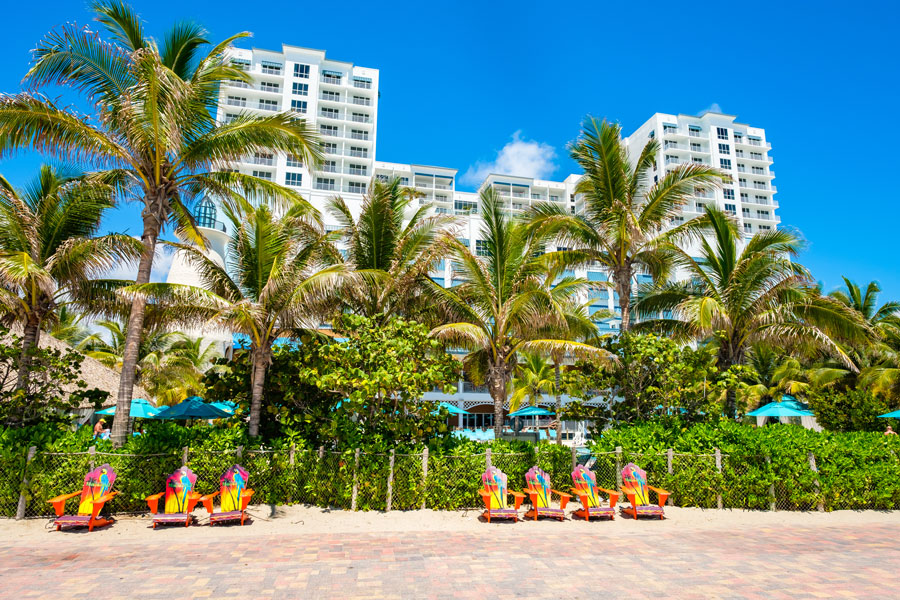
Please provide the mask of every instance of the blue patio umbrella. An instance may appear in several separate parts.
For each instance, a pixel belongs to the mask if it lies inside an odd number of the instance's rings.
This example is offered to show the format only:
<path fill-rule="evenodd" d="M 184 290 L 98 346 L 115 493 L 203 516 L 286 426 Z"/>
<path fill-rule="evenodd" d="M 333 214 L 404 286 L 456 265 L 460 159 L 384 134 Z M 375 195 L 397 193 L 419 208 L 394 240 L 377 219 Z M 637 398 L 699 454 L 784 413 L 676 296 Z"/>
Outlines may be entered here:
<path fill-rule="evenodd" d="M 142 398 L 136 398 L 132 400 L 130 411 L 130 416 L 133 418 L 152 418 L 159 413 L 161 409 L 154 407 L 146 400 Z M 95 414 L 107 416 L 115 415 L 116 407 L 114 406 L 109 408 L 97 411 Z"/>
<path fill-rule="evenodd" d="M 896 410 L 879 416 L 878 418 L 900 418 L 900 410 Z"/>
<path fill-rule="evenodd" d="M 451 415 L 464 414 L 462 415 L 470 414 L 469 412 L 454 405 L 447 402 L 440 402 L 437 410 L 433 411 L 432 410 L 432 414 L 437 414 L 440 412 L 440 408 L 446 408 Z"/>
<path fill-rule="evenodd" d="M 507 415 L 510 417 L 541 416 L 553 415 L 553 412 L 541 407 L 535 406 L 528 406 Z"/>
<path fill-rule="evenodd" d="M 784 402 L 772 402 L 751 412 L 747 413 L 747 416 L 758 417 L 791 417 L 814 416 L 812 411 L 800 409 L 797 402 L 786 401 Z"/>
<path fill-rule="evenodd" d="M 221 409 L 231 414 L 233 414 L 237 408 L 237 405 L 234 401 L 227 401 L 214 402 L 210 403 L 211 405 Z"/>
<path fill-rule="evenodd" d="M 164 408 L 153 418 L 174 420 L 185 419 L 204 419 L 227 418 L 232 416 L 232 414 L 212 404 L 208 404 L 204 402 L 198 397 L 194 396 L 187 399 L 178 404 Z"/>

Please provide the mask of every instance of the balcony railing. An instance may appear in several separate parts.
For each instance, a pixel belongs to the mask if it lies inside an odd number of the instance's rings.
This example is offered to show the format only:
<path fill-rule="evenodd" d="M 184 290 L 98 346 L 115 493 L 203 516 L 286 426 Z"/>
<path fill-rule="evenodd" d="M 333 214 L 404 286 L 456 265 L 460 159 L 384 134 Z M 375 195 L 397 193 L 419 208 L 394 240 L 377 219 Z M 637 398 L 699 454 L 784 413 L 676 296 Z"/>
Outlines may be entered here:
<path fill-rule="evenodd" d="M 357 140 L 368 141 L 369 137 L 368 138 L 368 133 L 365 133 L 351 132 L 348 137 L 351 139 Z"/>
<path fill-rule="evenodd" d="M 357 97 L 353 97 L 351 101 L 352 104 L 364 106 L 371 106 L 371 99 L 367 98 Z"/>
<path fill-rule="evenodd" d="M 353 83 L 353 87 L 361 89 L 371 89 L 372 87 L 372 83 L 370 82 L 354 80 Z"/>
<path fill-rule="evenodd" d="M 341 85 L 342 81 L 342 77 L 339 77 L 327 75 L 322 75 L 320 79 L 321 82 L 331 84 L 337 85 Z"/>
<path fill-rule="evenodd" d="M 701 137 L 701 132 L 696 130 L 690 129 L 689 130 L 689 136 L 692 137 L 697 137 L 697 138 Z"/>
<path fill-rule="evenodd" d="M 341 118 L 340 112 L 336 111 L 320 110 L 319 115 L 321 117 L 338 120 L 342 119 Z"/>
<path fill-rule="evenodd" d="M 333 164 L 323 164 L 321 168 L 322 171 L 325 172 L 333 173 L 337 173 L 338 171 L 337 165 Z"/>
<path fill-rule="evenodd" d="M 326 92 L 322 92 L 319 97 L 323 100 L 334 102 L 341 102 L 340 94 Z"/>
<path fill-rule="evenodd" d="M 231 106 L 246 107 L 246 98 L 236 98 L 230 97 L 226 99 L 226 105 Z"/>
<path fill-rule="evenodd" d="M 345 171 L 347 174 L 354 175 L 359 175 L 363 176 L 367 175 L 367 169 L 365 168 L 351 168 L 353 167 L 349 168 Z"/>
<path fill-rule="evenodd" d="M 274 156 L 258 156 L 258 155 L 250 158 L 249 162 L 253 164 L 269 166 L 273 166 L 275 163 Z"/>
<path fill-rule="evenodd" d="M 196 218 L 197 225 L 204 228 L 213 229 L 223 232 L 226 232 L 226 227 L 224 223 L 208 217 L 201 217 Z"/>
<path fill-rule="evenodd" d="M 336 130 L 326 129 L 320 129 L 320 134 L 324 136 L 334 137 L 338 137 L 340 133 Z"/>
<path fill-rule="evenodd" d="M 337 189 L 335 183 L 326 183 L 317 181 L 314 186 L 317 190 L 333 191 Z"/>
<path fill-rule="evenodd" d="M 347 193 L 352 193 L 365 194 L 366 192 L 365 186 L 354 186 L 348 185 L 343 187 L 343 191 Z"/>
<path fill-rule="evenodd" d="M 350 119 L 352 122 L 363 123 L 369 123 L 371 122 L 370 118 L 366 115 L 359 115 L 353 114 Z"/>
<path fill-rule="evenodd" d="M 354 150 L 350 150 L 347 154 L 348 156 L 358 158 L 368 158 L 368 152 L 358 151 Z"/>

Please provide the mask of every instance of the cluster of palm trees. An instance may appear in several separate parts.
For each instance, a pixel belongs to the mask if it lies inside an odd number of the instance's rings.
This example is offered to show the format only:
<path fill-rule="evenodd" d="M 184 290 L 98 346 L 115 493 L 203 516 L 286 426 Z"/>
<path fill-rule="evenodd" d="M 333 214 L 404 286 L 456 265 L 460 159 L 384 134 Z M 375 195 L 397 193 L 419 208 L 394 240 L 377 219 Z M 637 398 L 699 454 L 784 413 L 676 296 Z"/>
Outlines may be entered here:
<path fill-rule="evenodd" d="M 86 349 L 122 370 L 116 414 L 127 414 L 137 376 L 148 382 L 164 361 L 154 360 L 148 341 L 178 326 L 222 329 L 247 335 L 253 361 L 249 434 L 257 436 L 266 374 L 276 340 L 319 329 L 337 311 L 351 311 L 384 321 L 400 315 L 430 324 L 433 336 L 467 352 L 462 365 L 475 382 L 485 382 L 493 399 L 497 431 L 518 363 L 547 358 L 559 403 L 561 365 L 573 357 L 604 363 L 617 359 L 599 346 L 597 329 L 585 303 L 590 286 L 607 285 L 617 294 L 622 336 L 633 330 L 664 332 L 685 341 L 715 340 L 721 366 L 747 363 L 759 345 L 776 348 L 780 355 L 820 361 L 886 390 L 898 387 L 896 305 L 873 309 L 870 300 L 855 293 L 823 295 L 805 268 L 793 261 L 801 241 L 789 231 L 760 232 L 748 241 L 739 234 L 734 220 L 717 209 L 673 227 L 687 199 L 698 191 L 721 186 L 728 178 L 712 167 L 692 164 L 657 173 L 658 142 L 651 140 L 634 161 L 627 155 L 618 125 L 588 118 L 570 154 L 585 172 L 576 190 L 584 200 L 584 213 L 574 216 L 551 204 L 540 204 L 516 216 L 490 187 L 480 194 L 481 244 L 474 250 L 455 236 L 455 219 L 412 204 L 418 194 L 395 181 L 372 180 L 358 216 L 338 197 L 326 208 L 342 229 L 328 232 L 320 213 L 289 187 L 233 170 L 230 165 L 257 151 L 288 153 L 315 169 L 321 158 L 318 138 L 305 120 L 293 112 L 240 116 L 227 123 L 215 121 L 220 85 L 227 80 L 248 81 L 248 74 L 228 64 L 223 51 L 246 33 L 210 45 L 203 29 L 191 23 L 178 23 L 159 42 L 146 34 L 137 15 L 119 0 L 103 0 L 93 6 L 106 35 L 69 26 L 50 33 L 37 47 L 23 93 L 0 95 L 0 157 L 26 147 L 91 168 L 88 173 L 44 166 L 36 184 L 21 192 L 0 178 L 0 310 L 24 327 L 22 379 L 27 379 L 27 350 L 43 331 L 58 327 L 66 309 L 107 320 L 110 342 L 87 341 Z M 217 199 L 230 231 L 225 264 L 211 259 L 190 209 L 206 195 Z M 199 273 L 197 285 L 150 283 L 152 265 L 159 243 L 172 245 Z M 121 200 L 141 203 L 141 239 L 118 234 L 98 235 L 102 213 Z M 90 114 L 59 106 L 39 91 L 47 85 L 61 85 L 82 93 Z M 197 342 L 181 338 L 176 344 L 196 370 L 209 359 Z M 120 281 L 102 277 L 119 260 L 138 264 L 135 281 Z M 429 275 L 442 260 L 452 260 L 453 287 L 440 286 Z M 573 276 L 573 268 L 586 266 L 604 269 L 610 280 L 600 284 Z M 111 438 L 121 444 L 128 433 L 129 419 L 116 419 Z M 652 275 L 654 286 L 638 290 L 633 282 L 639 273 Z M 165 228 L 172 228 L 181 242 L 161 241 Z"/>

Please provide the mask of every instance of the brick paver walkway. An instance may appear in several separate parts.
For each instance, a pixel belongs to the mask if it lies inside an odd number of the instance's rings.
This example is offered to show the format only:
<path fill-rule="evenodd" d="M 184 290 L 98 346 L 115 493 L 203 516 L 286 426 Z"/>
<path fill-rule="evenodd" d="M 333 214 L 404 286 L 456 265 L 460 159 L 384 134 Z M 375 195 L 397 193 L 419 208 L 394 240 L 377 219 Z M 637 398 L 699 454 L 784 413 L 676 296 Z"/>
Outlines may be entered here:
<path fill-rule="evenodd" d="M 100 542 L 78 534 L 58 534 L 34 547 L 21 547 L 0 539 L 0 597 L 7 598 L 280 598 L 460 598 L 486 600 L 534 598 L 594 598 L 603 597 L 654 598 L 775 598 L 896 597 L 897 575 L 900 571 L 900 526 L 868 525 L 859 527 L 785 528 L 749 531 L 699 530 L 687 533 L 653 532 L 650 526 L 630 535 L 610 534 L 599 522 L 595 531 L 571 537 L 562 523 L 558 532 L 530 530 L 526 522 L 507 527 L 486 526 L 483 533 L 436 532 L 408 534 L 258 535 L 250 525 L 238 536 L 215 538 L 198 531 L 196 536 L 165 541 L 149 532 L 144 541 L 105 539 Z"/>

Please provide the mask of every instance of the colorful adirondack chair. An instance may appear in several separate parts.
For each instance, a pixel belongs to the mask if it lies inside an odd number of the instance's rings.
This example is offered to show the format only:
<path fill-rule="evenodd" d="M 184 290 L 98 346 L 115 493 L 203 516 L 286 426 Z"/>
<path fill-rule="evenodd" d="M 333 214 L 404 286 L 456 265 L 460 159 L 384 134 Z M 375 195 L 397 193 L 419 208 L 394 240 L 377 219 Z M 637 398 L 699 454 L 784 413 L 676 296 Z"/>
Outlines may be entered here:
<path fill-rule="evenodd" d="M 58 531 L 65 526 L 87 526 L 91 532 L 94 527 L 105 526 L 115 521 L 111 518 L 99 518 L 98 516 L 105 503 L 114 497 L 118 492 L 111 492 L 117 474 L 108 464 L 104 464 L 87 473 L 84 480 L 82 491 L 58 496 L 47 501 L 52 504 L 57 517 L 54 522 Z M 77 513 L 73 515 L 64 514 L 66 501 L 80 495 Z"/>
<path fill-rule="evenodd" d="M 249 476 L 247 471 L 239 465 L 232 465 L 220 478 L 220 491 L 212 494 L 204 495 L 200 499 L 210 516 L 210 525 L 225 522 L 239 520 L 243 526 L 245 518 L 247 506 L 254 492 L 252 489 L 246 489 Z M 220 509 L 218 513 L 214 512 L 214 501 L 215 496 L 220 496 Z"/>
<path fill-rule="evenodd" d="M 636 519 L 640 516 L 650 516 L 664 518 L 664 511 L 663 507 L 670 494 L 665 490 L 647 485 L 646 472 L 630 462 L 622 471 L 623 491 L 632 505 L 628 508 L 622 508 L 622 512 L 632 516 Z M 655 491 L 658 498 L 658 505 L 650 504 L 649 490 Z"/>
<path fill-rule="evenodd" d="M 194 491 L 197 477 L 187 466 L 182 466 L 167 478 L 165 492 L 152 495 L 146 498 L 149 507 L 151 512 L 153 529 L 158 524 L 179 524 L 183 522 L 187 528 L 193 519 L 192 511 L 202 495 Z M 164 505 L 162 513 L 158 512 L 158 505 L 159 499 L 164 496 Z"/>
<path fill-rule="evenodd" d="M 537 521 L 540 516 L 546 516 L 565 520 L 565 514 L 564 509 L 572 495 L 551 489 L 550 476 L 535 465 L 526 474 L 527 486 L 524 491 L 529 497 L 532 507 L 525 514 L 525 518 L 532 518 Z M 553 493 L 559 496 L 559 508 L 551 507 Z"/>
<path fill-rule="evenodd" d="M 519 516 L 518 511 L 525 496 L 520 493 L 509 491 L 507 483 L 507 476 L 501 471 L 495 467 L 490 467 L 482 476 L 484 487 L 480 492 L 486 508 L 482 515 L 489 522 L 494 518 L 510 519 L 517 521 Z M 508 505 L 508 495 L 514 496 L 514 508 Z"/>
<path fill-rule="evenodd" d="M 593 517 L 615 519 L 615 507 L 620 494 L 614 491 L 597 487 L 596 476 L 590 469 L 578 464 L 572 474 L 573 484 L 572 493 L 578 497 L 582 504 L 582 508 L 573 512 L 573 516 L 587 520 Z M 609 506 L 602 506 L 599 492 L 607 493 L 609 500 Z"/>

